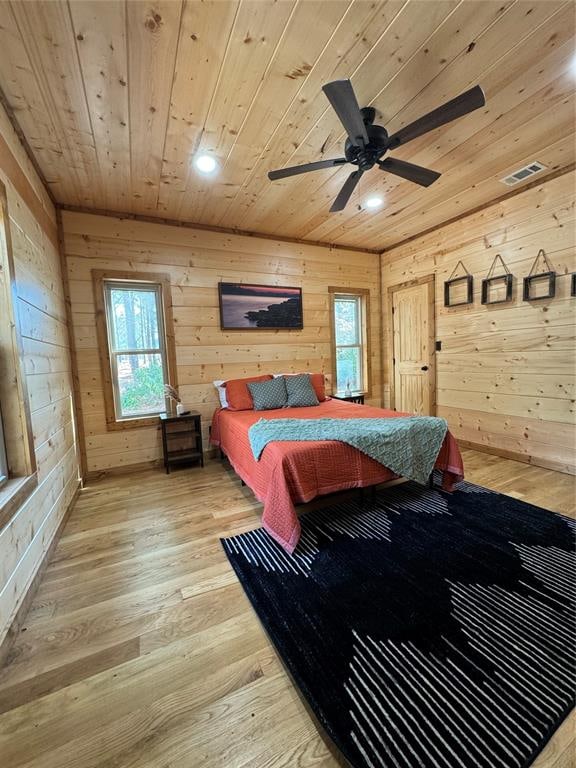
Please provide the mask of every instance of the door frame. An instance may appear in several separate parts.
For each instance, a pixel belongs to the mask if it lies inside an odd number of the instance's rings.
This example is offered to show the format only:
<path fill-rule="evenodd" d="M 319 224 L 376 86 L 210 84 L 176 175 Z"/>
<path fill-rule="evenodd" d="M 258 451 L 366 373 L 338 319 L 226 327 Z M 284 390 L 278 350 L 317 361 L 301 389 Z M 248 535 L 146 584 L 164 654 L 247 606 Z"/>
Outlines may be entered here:
<path fill-rule="evenodd" d="M 430 349 L 431 349 L 429 378 L 431 415 L 436 415 L 436 374 L 435 341 L 436 332 L 435 291 L 435 274 L 430 274 L 388 287 L 387 292 L 387 329 L 386 334 L 388 351 L 387 360 L 390 373 L 389 385 L 390 399 L 390 408 L 396 411 L 395 402 L 395 373 L 394 340 L 393 296 L 395 292 L 420 285 L 428 284 L 428 322 Z"/>

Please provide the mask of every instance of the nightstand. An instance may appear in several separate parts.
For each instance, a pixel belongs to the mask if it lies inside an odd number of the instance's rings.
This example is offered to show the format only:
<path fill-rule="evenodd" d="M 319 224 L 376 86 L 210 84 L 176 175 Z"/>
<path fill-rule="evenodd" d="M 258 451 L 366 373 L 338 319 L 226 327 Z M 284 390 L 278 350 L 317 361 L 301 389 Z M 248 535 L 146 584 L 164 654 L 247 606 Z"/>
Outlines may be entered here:
<path fill-rule="evenodd" d="M 165 414 L 160 414 L 164 462 L 166 473 L 170 472 L 170 465 L 184 464 L 198 461 L 203 468 L 204 464 L 201 428 L 201 417 L 199 412 L 192 411 L 186 415 L 176 416 Z"/>
<path fill-rule="evenodd" d="M 336 393 L 332 394 L 332 398 L 336 399 L 358 404 L 364 404 L 364 393 L 358 392 L 351 392 L 349 393 Z"/>

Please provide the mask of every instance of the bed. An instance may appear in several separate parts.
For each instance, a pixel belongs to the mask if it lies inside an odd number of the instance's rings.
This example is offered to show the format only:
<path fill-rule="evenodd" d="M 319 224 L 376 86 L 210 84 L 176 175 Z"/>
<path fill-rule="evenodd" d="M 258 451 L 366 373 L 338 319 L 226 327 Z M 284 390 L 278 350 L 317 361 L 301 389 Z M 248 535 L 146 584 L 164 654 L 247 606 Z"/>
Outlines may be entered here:
<path fill-rule="evenodd" d="M 276 441 L 268 444 L 258 462 L 253 456 L 248 435 L 249 427 L 260 419 L 361 418 L 399 417 L 406 414 L 374 407 L 350 403 L 334 399 L 327 399 L 316 406 L 262 411 L 247 410 L 237 411 L 221 408 L 214 413 L 211 430 L 211 440 L 227 457 L 234 470 L 264 506 L 262 525 L 276 541 L 289 552 L 294 552 L 300 537 L 300 526 L 294 504 L 308 502 L 319 496 L 348 489 L 368 487 L 397 478 L 395 474 L 371 458 L 345 443 L 337 441 Z M 434 467 L 442 473 L 442 487 L 449 492 L 463 477 L 463 464 L 456 440 L 448 431 Z"/>

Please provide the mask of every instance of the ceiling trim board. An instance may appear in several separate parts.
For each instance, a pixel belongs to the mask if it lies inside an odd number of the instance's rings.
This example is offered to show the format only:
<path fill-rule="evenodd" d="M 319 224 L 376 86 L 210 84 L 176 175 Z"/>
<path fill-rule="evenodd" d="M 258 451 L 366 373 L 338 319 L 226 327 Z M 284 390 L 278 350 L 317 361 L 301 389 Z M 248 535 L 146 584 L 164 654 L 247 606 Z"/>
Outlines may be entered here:
<path fill-rule="evenodd" d="M 4 136 L 0 134 L 0 168 L 6 175 L 9 182 L 32 213 L 42 230 L 56 248 L 58 247 L 58 238 L 57 227 L 47 211 L 43 202 L 30 182 L 20 163 L 13 153 Z M 45 181 L 41 177 L 40 182 L 45 186 Z"/>
<path fill-rule="evenodd" d="M 4 110 L 27 156 L 46 191 L 54 207 L 58 205 L 51 189 L 48 184 L 41 168 L 23 131 L 16 117 L 13 109 L 8 101 L 2 88 L 0 86 L 0 105 Z"/>

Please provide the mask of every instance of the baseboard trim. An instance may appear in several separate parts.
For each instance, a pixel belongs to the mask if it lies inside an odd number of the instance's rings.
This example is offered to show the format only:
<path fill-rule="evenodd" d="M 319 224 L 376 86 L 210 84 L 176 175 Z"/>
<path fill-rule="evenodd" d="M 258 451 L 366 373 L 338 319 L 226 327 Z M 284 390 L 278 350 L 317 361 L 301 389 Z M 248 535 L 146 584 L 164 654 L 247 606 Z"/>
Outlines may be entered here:
<path fill-rule="evenodd" d="M 162 465 L 162 459 L 158 459 L 149 461 L 113 467 L 99 470 L 89 470 L 86 477 L 87 485 L 91 482 L 101 480 L 110 477 L 120 476 L 139 472 L 152 469 L 159 469 Z"/>
<path fill-rule="evenodd" d="M 20 605 L 4 638 L 0 644 L 0 670 L 5 664 L 11 649 L 24 624 L 32 602 L 36 594 L 39 585 L 48 564 L 60 539 L 61 535 L 81 489 L 81 484 L 79 480 L 78 485 L 49 546 L 24 596 Z"/>
<path fill-rule="evenodd" d="M 565 474 L 576 475 L 576 466 L 569 465 L 557 461 L 529 455 L 472 442 L 467 440 L 457 439 L 458 445 L 461 447 L 524 463 L 559 472 Z"/>
<path fill-rule="evenodd" d="M 158 469 L 164 470 L 163 459 L 159 458 L 150 461 L 108 468 L 100 470 L 92 470 L 87 473 L 86 479 L 87 483 L 104 479 L 108 477 L 120 476 L 139 472 L 147 470 Z M 211 448 L 204 451 L 204 459 L 214 458 L 217 454 L 217 448 Z"/>

